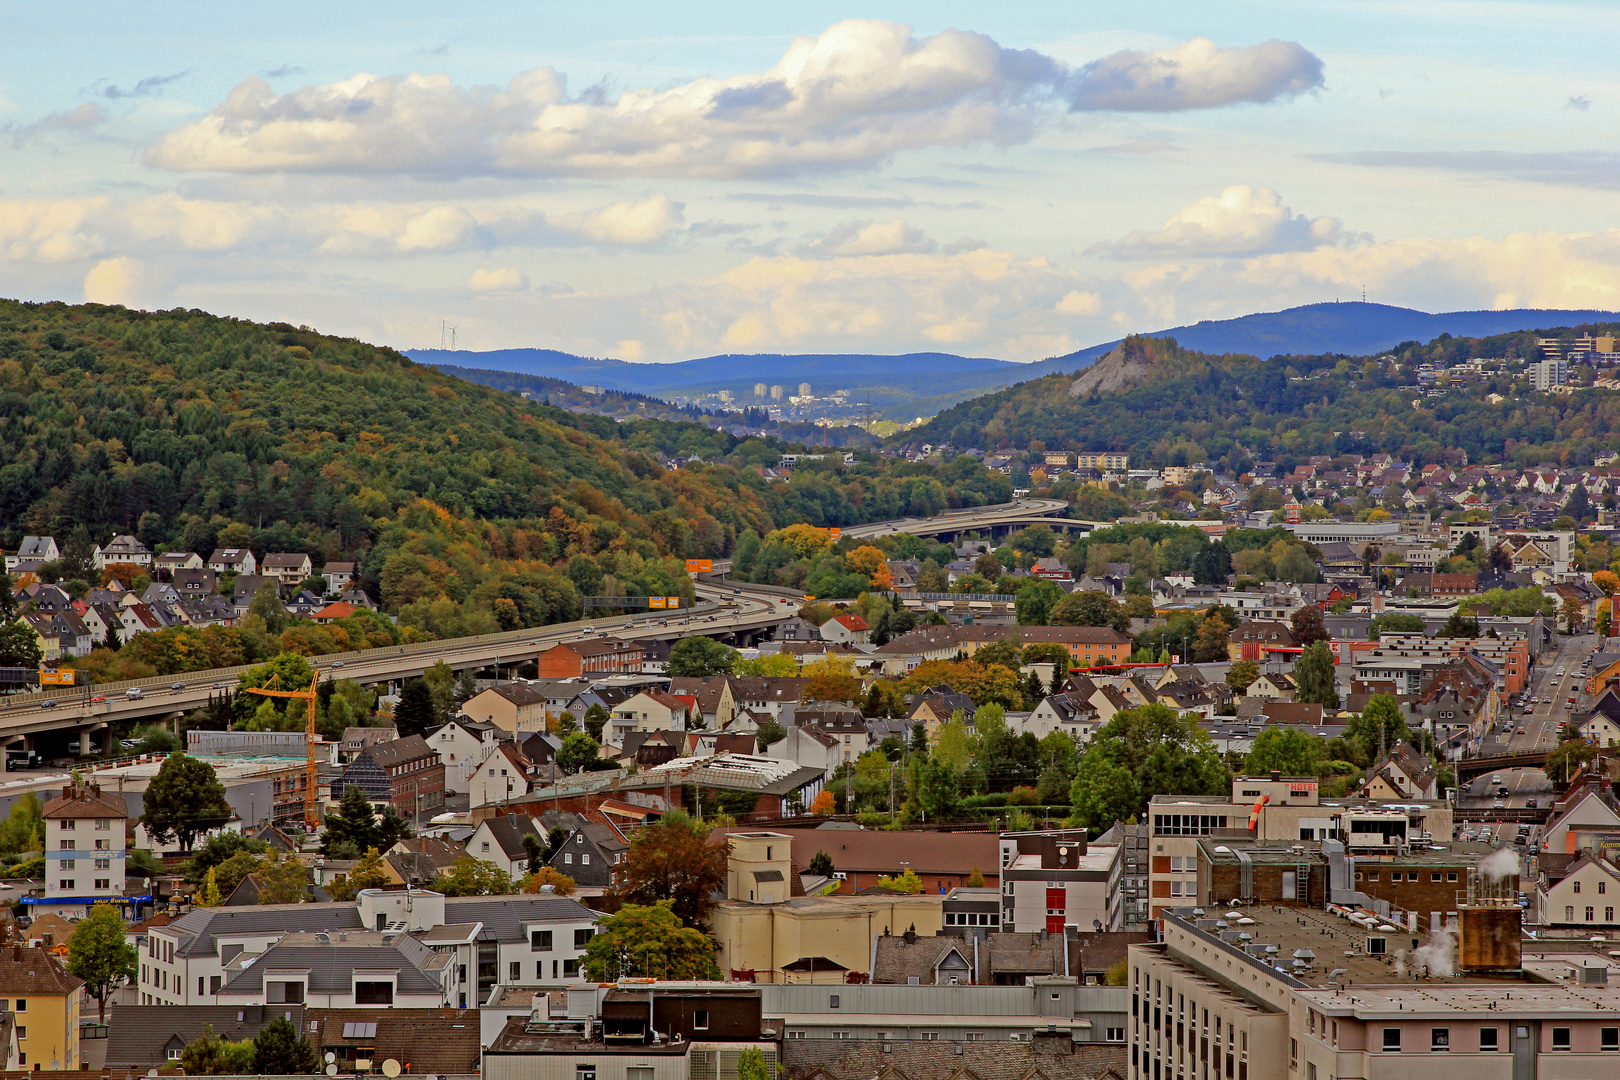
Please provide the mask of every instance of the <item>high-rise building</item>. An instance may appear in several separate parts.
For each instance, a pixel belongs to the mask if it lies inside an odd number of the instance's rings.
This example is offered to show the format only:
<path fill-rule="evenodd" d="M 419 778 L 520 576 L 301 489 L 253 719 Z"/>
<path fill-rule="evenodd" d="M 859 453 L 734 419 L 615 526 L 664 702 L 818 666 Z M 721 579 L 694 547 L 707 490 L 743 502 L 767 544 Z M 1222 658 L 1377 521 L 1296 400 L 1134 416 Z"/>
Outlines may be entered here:
<path fill-rule="evenodd" d="M 770 388 L 770 398 L 773 400 L 782 400 L 784 389 L 782 385 L 772 385 Z"/>
<path fill-rule="evenodd" d="M 767 390 L 766 384 L 762 382 L 754 383 L 754 395 L 757 397 L 762 398 L 766 396 Z"/>
<path fill-rule="evenodd" d="M 1550 356 L 1546 359 L 1527 366 L 1532 390 L 1545 391 L 1566 385 L 1568 381 L 1568 360 L 1561 356 Z"/>
<path fill-rule="evenodd" d="M 807 382 L 800 382 L 798 389 L 798 396 L 806 397 L 811 395 L 811 385 Z"/>
<path fill-rule="evenodd" d="M 52 799 L 42 808 L 46 862 L 45 893 L 31 913 L 83 914 L 96 902 L 131 905 L 125 891 L 127 803 L 121 796 L 103 792 L 98 784 L 77 781 L 64 786 L 60 796 Z"/>
<path fill-rule="evenodd" d="M 729 390 L 720 390 L 718 396 L 722 402 L 730 403 L 732 400 L 732 392 Z"/>

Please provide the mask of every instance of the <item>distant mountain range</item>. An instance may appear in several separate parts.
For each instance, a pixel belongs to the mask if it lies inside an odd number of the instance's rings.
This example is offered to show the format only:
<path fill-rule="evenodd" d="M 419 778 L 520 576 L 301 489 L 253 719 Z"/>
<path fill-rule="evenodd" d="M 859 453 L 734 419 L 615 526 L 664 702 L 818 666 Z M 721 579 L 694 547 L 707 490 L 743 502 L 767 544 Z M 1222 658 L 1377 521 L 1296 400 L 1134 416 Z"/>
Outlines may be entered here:
<path fill-rule="evenodd" d="M 660 397 L 702 396 L 730 389 L 738 405 L 759 404 L 754 384 L 783 385 L 785 394 L 795 394 L 800 383 L 808 382 L 816 395 L 847 388 L 855 400 L 872 402 L 877 413 L 896 419 L 933 414 L 956 403 L 1055 372 L 1079 371 L 1120 344 L 1118 339 L 1031 364 L 942 353 L 872 354 L 725 354 L 666 364 L 637 363 L 530 348 L 486 351 L 406 350 L 418 363 L 508 371 Z M 1351 302 L 1317 304 L 1154 331 L 1146 336 L 1175 338 L 1182 347 L 1209 354 L 1244 353 L 1264 359 L 1277 355 L 1374 354 L 1406 341 L 1427 341 L 1442 335 L 1478 337 L 1529 329 L 1563 327 L 1616 319 L 1616 313 L 1584 310 L 1525 309 L 1431 313 L 1382 304 Z"/>

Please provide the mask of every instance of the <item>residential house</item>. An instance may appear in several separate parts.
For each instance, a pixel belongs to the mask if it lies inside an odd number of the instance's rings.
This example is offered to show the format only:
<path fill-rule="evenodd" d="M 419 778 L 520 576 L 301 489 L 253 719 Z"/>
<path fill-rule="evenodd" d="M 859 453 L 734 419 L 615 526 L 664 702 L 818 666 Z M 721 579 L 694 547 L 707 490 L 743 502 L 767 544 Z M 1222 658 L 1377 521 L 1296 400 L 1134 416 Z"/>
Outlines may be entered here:
<path fill-rule="evenodd" d="M 696 700 L 689 696 L 677 695 L 655 688 L 646 688 L 633 695 L 612 710 L 605 734 L 606 741 L 621 746 L 625 735 L 632 731 L 686 730 L 688 719 L 696 715 Z"/>
<path fill-rule="evenodd" d="M 295 587 L 313 575 L 313 565 L 309 555 L 302 553 L 267 553 L 260 565 L 263 575 L 274 578 L 285 587 L 290 588 Z"/>
<path fill-rule="evenodd" d="M 546 850 L 549 830 L 544 824 L 524 814 L 506 814 L 482 820 L 466 843 L 465 853 L 476 859 L 494 864 L 515 881 L 521 881 L 527 877 L 530 854 L 524 843 L 524 837 L 533 836 L 542 861 Z"/>
<path fill-rule="evenodd" d="M 111 1010 L 105 1064 L 109 1068 L 138 1071 L 172 1068 L 186 1046 L 209 1032 L 220 1038 L 235 1042 L 252 1039 L 269 1023 L 285 1017 L 300 1031 L 304 1031 L 302 1005 L 258 1006 L 113 1004 Z"/>
<path fill-rule="evenodd" d="M 373 803 L 387 803 L 405 818 L 419 820 L 421 814 L 435 812 L 444 806 L 444 767 L 437 752 L 418 734 L 389 742 L 376 744 L 363 749 L 348 763 L 340 777 L 332 783 L 332 797 L 338 800 L 349 786 L 359 786 Z"/>
<path fill-rule="evenodd" d="M 1261 675 L 1245 692 L 1245 696 L 1273 701 L 1292 701 L 1297 688 L 1290 674 L 1279 672 L 1269 672 Z"/>
<path fill-rule="evenodd" d="M 832 617 L 820 626 L 820 637 L 825 641 L 844 644 L 855 643 L 866 643 L 869 639 L 870 627 L 866 620 L 860 616 L 852 613 L 844 613 Z"/>
<path fill-rule="evenodd" d="M 552 701 L 542 686 L 524 682 L 509 682 L 493 686 L 473 696 L 461 706 L 463 714 L 476 720 L 489 723 L 507 733 L 546 731 L 549 725 Z"/>
<path fill-rule="evenodd" d="M 606 821 L 577 819 L 547 865 L 572 878 L 580 888 L 594 891 L 605 889 L 611 884 L 613 868 L 624 859 L 628 851 L 629 843 L 619 829 Z"/>
<path fill-rule="evenodd" d="M 329 561 L 322 567 L 321 574 L 325 580 L 327 594 L 338 595 L 347 590 L 356 577 L 356 564 L 351 561 Z"/>
<path fill-rule="evenodd" d="M 218 575 L 214 570 L 199 566 L 195 567 L 175 567 L 170 574 L 170 580 L 173 588 L 181 599 L 212 595 L 217 590 Z"/>
<path fill-rule="evenodd" d="M 501 740 L 488 743 L 469 775 L 466 785 L 470 808 L 499 803 L 527 796 L 536 785 L 532 764 L 511 740 Z"/>
<path fill-rule="evenodd" d="M 80 1026 L 81 991 L 86 987 L 85 981 L 69 974 L 58 959 L 46 951 L 14 944 L 0 949 L 0 999 L 7 1003 L 15 1030 L 18 1069 L 34 1071 L 78 1071 L 81 1066 Z"/>
<path fill-rule="evenodd" d="M 1427 755 L 1420 754 L 1402 742 L 1387 757 L 1373 765 L 1364 784 L 1362 793 L 1369 798 L 1393 800 L 1412 799 L 1439 799 L 1438 769 Z"/>
<path fill-rule="evenodd" d="M 321 1057 L 330 1054 L 341 1075 L 362 1075 L 378 1061 L 408 1064 L 413 1075 L 458 1076 L 478 1075 L 481 1070 L 481 1032 L 479 1012 L 471 1009 L 443 1008 L 344 1007 L 331 1009 L 309 1008 L 300 1029 Z"/>
<path fill-rule="evenodd" d="M 60 795 L 50 799 L 43 808 L 46 873 L 44 897 L 32 899 L 32 911 L 82 915 L 96 902 L 109 902 L 128 907 L 136 902 L 128 898 L 125 879 L 127 851 L 126 828 L 129 817 L 127 804 L 121 796 L 103 792 L 98 783 L 77 782 L 63 786 Z"/>
<path fill-rule="evenodd" d="M 250 548 L 223 548 L 215 550 L 208 560 L 207 567 L 221 574 L 230 572 L 242 575 L 257 575 L 258 563 Z"/>
<path fill-rule="evenodd" d="M 466 793 L 470 779 L 496 738 L 497 727 L 493 722 L 472 720 L 463 715 L 424 736 L 428 743 L 439 755 L 445 766 L 445 791 L 451 794 Z"/>
<path fill-rule="evenodd" d="M 1083 698 L 1065 693 L 1056 693 L 1043 698 L 1030 713 L 1021 730 L 1032 734 L 1039 739 L 1054 731 L 1065 731 L 1079 744 L 1087 743 L 1103 722 L 1094 708 Z"/>
<path fill-rule="evenodd" d="M 61 552 L 54 538 L 49 536 L 25 536 L 17 552 L 5 556 L 4 561 L 6 572 L 12 575 L 35 572 L 44 564 L 57 561 L 61 558 Z"/>
<path fill-rule="evenodd" d="M 196 908 L 165 926 L 150 928 L 140 960 L 138 978 L 139 1004 L 214 1005 L 214 996 L 245 956 L 258 957 L 285 934 L 297 931 L 359 931 L 363 926 L 355 904 L 310 903 L 237 907 Z"/>
<path fill-rule="evenodd" d="M 108 565 L 121 564 L 129 564 L 145 568 L 152 566 L 153 554 L 142 542 L 132 535 L 117 535 L 104 546 L 96 546 L 93 556 L 93 563 L 97 569 L 105 569 Z"/>
<path fill-rule="evenodd" d="M 1616 906 L 1620 901 L 1620 871 L 1606 849 L 1581 851 L 1567 866 L 1561 878 L 1555 881 L 1544 880 L 1537 883 L 1537 907 L 1547 925 L 1560 928 L 1620 928 L 1620 920 L 1616 920 Z"/>
<path fill-rule="evenodd" d="M 451 1000 L 456 970 L 451 957 L 410 935 L 385 929 L 329 932 L 294 932 L 285 934 L 250 963 L 235 963 L 228 968 L 226 980 L 214 997 L 218 1004 L 239 1006 L 296 1004 L 332 1008 L 378 1007 L 401 1008 L 439 1008 Z"/>
<path fill-rule="evenodd" d="M 171 580 L 174 572 L 180 570 L 205 569 L 205 564 L 201 556 L 193 552 L 171 552 L 155 556 L 152 565 L 154 571 L 160 579 Z"/>
<path fill-rule="evenodd" d="M 1289 624 L 1275 620 L 1249 620 L 1242 623 L 1229 637 L 1229 658 L 1233 660 L 1266 661 L 1273 650 L 1288 651 L 1298 647 Z"/>
<path fill-rule="evenodd" d="M 1605 749 L 1620 746 L 1620 697 L 1612 686 L 1605 689 L 1586 717 L 1580 724 L 1580 731 L 1583 737 L 1596 746 Z"/>

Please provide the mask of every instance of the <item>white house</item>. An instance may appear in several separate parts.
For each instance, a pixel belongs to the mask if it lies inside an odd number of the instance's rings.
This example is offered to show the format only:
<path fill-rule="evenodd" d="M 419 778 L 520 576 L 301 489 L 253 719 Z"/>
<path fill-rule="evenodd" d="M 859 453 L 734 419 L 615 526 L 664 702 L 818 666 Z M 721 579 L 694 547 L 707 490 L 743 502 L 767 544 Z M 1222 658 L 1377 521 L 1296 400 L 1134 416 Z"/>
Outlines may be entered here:
<path fill-rule="evenodd" d="M 473 774 L 495 743 L 496 727 L 490 723 L 472 721 L 462 718 L 453 720 L 426 736 L 428 744 L 439 753 L 445 765 L 445 789 L 447 793 L 465 793 Z"/>
<path fill-rule="evenodd" d="M 469 775 L 466 786 L 470 808 L 483 806 L 525 796 L 533 790 L 528 763 L 511 741 L 499 741 L 489 745 Z"/>
<path fill-rule="evenodd" d="M 1021 729 L 1040 739 L 1053 731 L 1061 730 L 1069 734 L 1079 744 L 1087 743 L 1103 721 L 1099 718 L 1097 710 L 1078 695 L 1061 693 L 1047 696 L 1032 710 Z"/>
<path fill-rule="evenodd" d="M 1616 909 L 1620 902 L 1620 871 L 1610 860 L 1595 852 L 1586 852 L 1570 864 L 1564 877 L 1556 882 L 1540 884 L 1537 889 L 1543 921 L 1552 926 L 1567 927 L 1614 927 L 1620 924 L 1616 917 Z"/>
<path fill-rule="evenodd" d="M 281 584 L 291 586 L 298 585 L 312 576 L 313 566 L 310 557 L 303 553 L 267 553 L 260 565 L 264 575 L 276 578 Z"/>
<path fill-rule="evenodd" d="M 241 575 L 257 575 L 258 563 L 251 550 L 246 548 L 223 548 L 216 550 L 209 558 L 207 566 L 217 573 L 231 572 Z"/>
<path fill-rule="evenodd" d="M 61 558 L 60 550 L 54 538 L 47 536 L 25 536 L 21 545 L 16 553 L 6 555 L 4 559 L 5 570 L 9 573 L 17 572 L 20 567 L 24 569 L 33 569 L 43 564 L 56 561 Z"/>
<path fill-rule="evenodd" d="M 852 613 L 845 613 L 831 617 L 820 626 L 820 634 L 823 640 L 832 643 L 866 643 L 869 639 L 870 627 L 866 620 L 860 616 Z"/>
<path fill-rule="evenodd" d="M 31 914 L 53 913 L 80 917 L 96 902 L 126 903 L 126 825 L 129 810 L 122 796 L 102 792 L 99 784 L 79 782 L 64 786 L 60 795 L 47 801 L 41 812 L 44 820 L 45 894 L 42 898 L 26 898 Z"/>
<path fill-rule="evenodd" d="M 539 843 L 543 857 L 548 830 L 541 822 L 522 814 L 509 814 L 483 820 L 467 842 L 466 853 L 476 859 L 494 864 L 516 881 L 520 881 L 527 876 L 528 852 L 523 843 L 523 836 L 534 835 Z"/>
<path fill-rule="evenodd" d="M 660 689 L 647 689 L 634 694 L 612 710 L 605 734 L 606 741 L 616 746 L 622 746 L 626 735 L 634 731 L 685 730 L 687 717 L 695 709 L 695 702 L 691 697 L 673 695 Z"/>
<path fill-rule="evenodd" d="M 351 585 L 355 577 L 355 565 L 352 561 L 340 562 L 325 562 L 321 572 L 326 584 L 326 592 L 331 595 L 336 595 L 341 593 Z"/>
<path fill-rule="evenodd" d="M 103 569 L 110 564 L 131 564 L 143 567 L 151 567 L 153 558 L 152 552 L 140 541 L 132 535 L 117 535 L 107 545 L 96 547 L 92 558 L 97 569 Z"/>

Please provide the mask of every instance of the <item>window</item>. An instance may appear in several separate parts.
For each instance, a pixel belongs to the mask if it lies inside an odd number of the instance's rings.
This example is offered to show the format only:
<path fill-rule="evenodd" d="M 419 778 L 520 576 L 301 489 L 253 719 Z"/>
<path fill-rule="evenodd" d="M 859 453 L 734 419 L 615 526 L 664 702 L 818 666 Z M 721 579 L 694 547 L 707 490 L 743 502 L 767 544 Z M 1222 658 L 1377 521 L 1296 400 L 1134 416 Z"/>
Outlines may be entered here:
<path fill-rule="evenodd" d="M 27 1028 L 24 1026 L 16 1026 L 16 1033 L 19 1040 L 25 1040 L 27 1037 Z"/>
<path fill-rule="evenodd" d="M 1479 1037 L 1479 1049 L 1483 1052 L 1497 1051 L 1498 1047 L 1498 1029 L 1494 1027 L 1480 1028 Z"/>
<path fill-rule="evenodd" d="M 553 947 L 553 932 L 549 930 L 531 930 L 530 934 L 531 946 L 531 951 L 551 951 Z"/>
<path fill-rule="evenodd" d="M 835 994 L 829 996 L 829 1009 L 836 1009 L 840 1007 L 840 996 Z"/>
<path fill-rule="evenodd" d="M 1556 1051 L 1561 1050 L 1567 1051 L 1571 1049 L 1571 1029 L 1567 1027 L 1553 1027 L 1552 1032 L 1552 1049 Z"/>
<path fill-rule="evenodd" d="M 575 1080 L 597 1080 L 597 1070 L 595 1065 L 580 1064 L 575 1066 Z"/>
<path fill-rule="evenodd" d="M 489 842 L 486 841 L 481 843 L 481 847 L 482 851 L 487 853 L 490 849 Z"/>
<path fill-rule="evenodd" d="M 166 1056 L 167 1060 L 175 1061 L 180 1059 L 182 1051 L 182 1048 L 169 1048 L 166 1052 Z"/>
<path fill-rule="evenodd" d="M 509 961 L 509 981 L 514 983 L 521 982 L 521 962 L 517 961 Z"/>
<path fill-rule="evenodd" d="M 94 842 L 94 846 L 95 850 L 110 850 L 110 839 L 97 838 Z M 1601 885 L 1599 891 L 1602 892 Z"/>
<path fill-rule="evenodd" d="M 61 845 L 61 850 L 76 850 L 76 844 L 75 840 L 69 838 L 65 838 L 60 841 Z"/>
<path fill-rule="evenodd" d="M 1574 910 L 1573 906 L 1565 906 L 1565 921 L 1567 922 L 1574 921 Z"/>
<path fill-rule="evenodd" d="M 1122 1027 L 1111 1027 L 1105 1029 L 1105 1041 L 1112 1042 L 1125 1042 L 1125 1029 Z"/>
<path fill-rule="evenodd" d="M 568 959 L 563 961 L 562 970 L 564 978 L 572 978 L 577 976 L 579 964 L 576 959 Z"/>
<path fill-rule="evenodd" d="M 1572 891 L 1575 894 L 1580 894 L 1581 890 L 1581 882 L 1577 880 L 1573 882 Z"/>
<path fill-rule="evenodd" d="M 923 1041 L 937 1041 L 939 1032 L 935 1031 L 924 1031 L 921 1034 Z"/>
<path fill-rule="evenodd" d="M 1590 922 L 1594 921 L 1594 908 L 1588 905 L 1585 909 L 1585 921 Z"/>
<path fill-rule="evenodd" d="M 1431 1028 L 1431 1052 L 1449 1052 L 1449 1028 L 1438 1028 Z"/>
<path fill-rule="evenodd" d="M 363 982 L 357 981 L 354 985 L 356 1005 L 385 1005 L 392 1004 L 394 988 L 392 982 Z"/>
<path fill-rule="evenodd" d="M 1399 1051 L 1401 1047 L 1401 1029 L 1397 1028 L 1383 1028 L 1383 1049 L 1386 1051 Z"/>
<path fill-rule="evenodd" d="M 99 891 L 105 891 L 110 890 L 110 879 L 106 878 L 94 879 L 94 888 Z"/>
<path fill-rule="evenodd" d="M 627 1080 L 653 1080 L 654 1070 L 651 1066 L 634 1066 L 627 1068 L 626 1073 Z"/>
<path fill-rule="evenodd" d="M 573 864 L 573 853 L 565 853 L 564 858 L 565 864 L 569 865 Z"/>
<path fill-rule="evenodd" d="M 72 879 L 61 879 L 59 883 L 59 888 L 64 891 L 73 891 L 75 888 L 75 881 Z"/>
<path fill-rule="evenodd" d="M 220 988 L 222 976 L 210 976 L 209 985 L 209 994 L 217 994 Z"/>
<path fill-rule="evenodd" d="M 76 820 L 70 819 L 66 819 L 61 822 L 62 829 L 72 831 L 76 829 Z"/>
<path fill-rule="evenodd" d="M 110 870 L 110 858 L 95 858 L 95 864 L 94 868 L 98 870 Z"/>
<path fill-rule="evenodd" d="M 577 949 L 583 949 L 587 947 L 594 934 L 594 930 L 588 927 L 586 928 L 576 929 L 574 933 L 574 947 Z"/>
<path fill-rule="evenodd" d="M 1608 1052 L 1620 1051 L 1620 1027 L 1606 1027 L 1601 1029 L 1601 1050 Z"/>
<path fill-rule="evenodd" d="M 268 982 L 267 987 L 267 1002 L 273 1004 L 295 1004 L 304 1002 L 304 985 L 300 982 Z"/>
<path fill-rule="evenodd" d="M 1601 895 L 1606 894 L 1606 882 L 1599 881 L 1597 885 L 1597 892 Z"/>
<path fill-rule="evenodd" d="M 707 1030 L 709 1026 L 709 1010 L 703 1009 L 696 1009 L 694 1012 L 694 1028 L 697 1030 Z"/>

